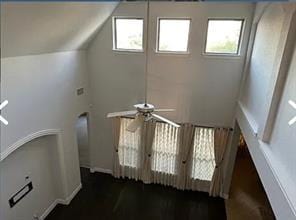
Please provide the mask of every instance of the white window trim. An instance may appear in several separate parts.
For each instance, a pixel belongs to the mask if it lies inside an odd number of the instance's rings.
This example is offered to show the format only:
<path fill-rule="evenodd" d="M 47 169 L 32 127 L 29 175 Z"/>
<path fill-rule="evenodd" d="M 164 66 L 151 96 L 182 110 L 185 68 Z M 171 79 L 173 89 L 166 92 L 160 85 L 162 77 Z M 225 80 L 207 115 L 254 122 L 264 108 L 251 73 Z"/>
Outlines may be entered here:
<path fill-rule="evenodd" d="M 112 49 L 114 52 L 125 53 L 143 53 L 145 52 L 144 48 L 145 40 L 147 39 L 144 39 L 145 31 L 145 20 L 143 17 L 127 16 L 113 16 L 112 19 L 112 40 L 113 46 L 112 44 Z M 116 29 L 116 19 L 138 19 L 143 21 L 143 25 L 142 30 L 143 28 L 142 41 L 142 49 L 127 49 L 117 48 Z"/>
<path fill-rule="evenodd" d="M 209 17 L 207 20 L 206 30 L 205 33 L 204 44 L 202 52 L 202 55 L 206 57 L 214 57 L 239 58 L 243 55 L 241 53 L 242 47 L 242 43 L 243 41 L 246 24 L 246 18 L 240 17 L 217 17 Z M 222 53 L 206 52 L 207 41 L 208 33 L 209 20 L 217 20 L 224 21 L 222 20 L 237 21 L 242 21 L 240 32 L 240 34 L 238 44 L 237 53 Z"/>
<path fill-rule="evenodd" d="M 156 44 L 155 53 L 159 54 L 168 55 L 189 55 L 190 53 L 189 47 L 191 36 L 190 38 L 191 34 L 192 22 L 192 18 L 188 17 L 157 17 L 157 27 Z M 160 20 L 189 20 L 189 30 L 188 35 L 187 50 L 185 51 L 165 51 L 159 50 L 159 45 L 160 27 Z"/>

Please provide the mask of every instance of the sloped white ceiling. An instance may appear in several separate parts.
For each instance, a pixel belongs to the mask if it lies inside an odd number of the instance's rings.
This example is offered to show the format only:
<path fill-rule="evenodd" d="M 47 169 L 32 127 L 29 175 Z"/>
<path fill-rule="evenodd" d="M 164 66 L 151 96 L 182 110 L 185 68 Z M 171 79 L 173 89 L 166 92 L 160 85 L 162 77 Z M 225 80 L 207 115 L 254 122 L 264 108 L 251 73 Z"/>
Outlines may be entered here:
<path fill-rule="evenodd" d="M 16 3 L 1 3 L 1 57 L 9 57 L 18 56 L 74 50 L 86 48 L 88 43 L 92 37 L 100 28 L 106 20 L 112 13 L 118 2 L 92 2 L 84 3 L 62 2 L 30 3 L 26 2 L 24 3 L 18 2 Z"/>

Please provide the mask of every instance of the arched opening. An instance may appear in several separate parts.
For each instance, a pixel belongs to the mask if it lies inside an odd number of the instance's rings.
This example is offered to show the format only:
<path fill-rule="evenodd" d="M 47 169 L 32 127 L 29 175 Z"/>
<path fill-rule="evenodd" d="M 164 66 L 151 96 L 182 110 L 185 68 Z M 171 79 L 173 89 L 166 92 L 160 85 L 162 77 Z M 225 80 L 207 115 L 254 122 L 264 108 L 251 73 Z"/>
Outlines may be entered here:
<path fill-rule="evenodd" d="M 80 115 L 79 116 L 76 123 L 76 132 L 78 148 L 79 158 L 79 163 L 81 168 L 90 168 L 90 161 L 89 134 L 89 115 L 88 113 L 84 113 Z"/>
<path fill-rule="evenodd" d="M 3 204 L 2 214 L 4 219 L 17 219 L 21 215 L 23 219 L 42 218 L 46 216 L 48 208 L 54 205 L 57 199 L 63 199 L 65 194 L 64 176 L 60 152 L 60 148 L 58 140 L 58 133 L 49 130 L 42 132 L 36 133 L 27 137 L 19 142 L 24 144 L 15 145 L 17 146 L 13 152 L 1 161 L 0 171 L 1 175 L 1 204 Z M 32 190 L 18 200 L 16 206 L 11 207 L 9 201 L 13 196 L 22 191 L 23 187 L 30 183 L 32 184 Z"/>

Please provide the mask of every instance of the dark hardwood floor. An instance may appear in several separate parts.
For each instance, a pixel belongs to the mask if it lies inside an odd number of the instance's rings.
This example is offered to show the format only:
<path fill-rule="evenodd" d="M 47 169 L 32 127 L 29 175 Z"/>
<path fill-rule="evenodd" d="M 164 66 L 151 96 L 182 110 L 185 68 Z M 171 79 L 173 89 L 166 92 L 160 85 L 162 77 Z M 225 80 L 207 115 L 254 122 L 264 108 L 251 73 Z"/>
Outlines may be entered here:
<path fill-rule="evenodd" d="M 86 168 L 81 168 L 82 181 L 83 187 L 80 191 L 68 206 L 58 205 L 45 220 L 119 220 L 179 220 L 199 220 L 210 219 L 221 220 L 226 219 L 225 207 L 223 199 L 209 197 L 206 193 L 187 191 L 182 191 L 169 187 L 153 184 L 143 184 L 142 182 L 125 179 L 114 179 L 111 175 L 98 173 L 90 173 Z"/>

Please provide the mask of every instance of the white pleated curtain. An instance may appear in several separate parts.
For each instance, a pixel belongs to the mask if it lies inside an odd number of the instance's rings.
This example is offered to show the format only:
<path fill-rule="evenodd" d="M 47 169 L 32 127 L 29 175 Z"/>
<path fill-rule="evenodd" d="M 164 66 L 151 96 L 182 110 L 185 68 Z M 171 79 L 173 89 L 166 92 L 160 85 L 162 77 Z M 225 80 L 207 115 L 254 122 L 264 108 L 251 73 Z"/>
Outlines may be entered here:
<path fill-rule="evenodd" d="M 176 182 L 176 171 L 177 165 L 176 163 L 177 159 L 178 147 L 178 143 L 179 129 L 168 124 L 157 122 L 156 127 L 155 134 L 152 147 L 152 162 L 151 166 L 152 174 L 152 182 L 161 184 L 166 185 L 174 186 Z"/>
<path fill-rule="evenodd" d="M 139 129 L 134 133 L 127 131 L 127 126 L 131 123 L 133 119 L 123 118 L 121 118 L 120 134 L 118 148 L 118 160 L 119 166 L 120 164 L 119 172 L 117 171 L 113 171 L 113 173 L 120 173 L 120 177 L 126 177 L 138 180 L 141 176 L 140 169 L 140 152 L 141 136 L 142 128 Z M 116 168 L 115 165 L 114 168 Z M 115 158 L 116 160 L 116 155 Z"/>
<path fill-rule="evenodd" d="M 209 192 L 210 185 L 215 167 L 214 143 L 214 129 L 210 128 L 195 127 L 194 138 L 192 153 L 190 166 L 190 170 L 188 170 L 191 174 L 186 183 L 186 189 L 189 189 L 206 192 Z"/>
<path fill-rule="evenodd" d="M 176 128 L 168 124 L 154 121 L 145 122 L 135 133 L 128 132 L 126 129 L 128 125 L 134 119 L 122 118 L 113 120 L 113 130 L 114 138 L 119 141 L 114 141 L 115 156 L 114 157 L 113 175 L 116 177 L 126 177 L 142 181 L 146 183 L 155 183 L 172 186 L 181 189 L 185 189 L 208 192 L 213 196 L 221 196 L 221 190 L 223 183 L 222 167 L 224 154 L 227 143 L 229 133 L 229 129 L 217 129 L 197 127 L 190 124 L 182 124 L 180 128 Z"/>

